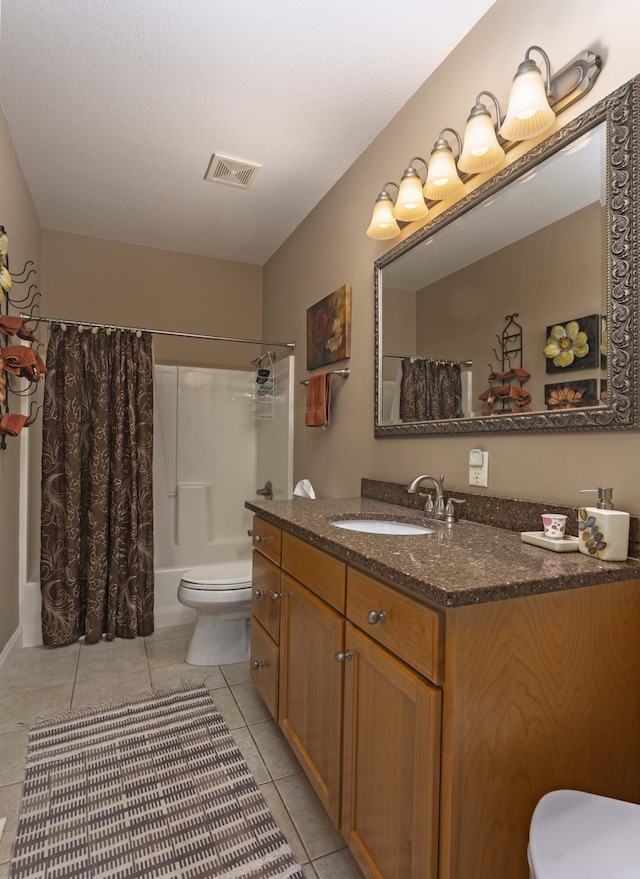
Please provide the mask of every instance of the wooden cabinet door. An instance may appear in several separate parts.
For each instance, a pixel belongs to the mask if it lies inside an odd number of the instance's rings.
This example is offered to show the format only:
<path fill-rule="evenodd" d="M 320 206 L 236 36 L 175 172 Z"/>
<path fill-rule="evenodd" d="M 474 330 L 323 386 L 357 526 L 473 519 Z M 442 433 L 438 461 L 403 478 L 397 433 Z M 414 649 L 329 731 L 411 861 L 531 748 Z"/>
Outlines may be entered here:
<path fill-rule="evenodd" d="M 327 811 L 338 828 L 340 821 L 340 791 L 343 701 L 343 663 L 336 661 L 335 654 L 343 648 L 344 618 L 306 589 L 282 573 L 283 610 L 280 637 L 280 726 Z"/>
<path fill-rule="evenodd" d="M 280 623 L 280 569 L 258 552 L 254 550 L 253 555 L 252 578 L 252 595 L 251 606 L 252 616 L 258 619 L 262 626 L 269 634 L 275 643 L 279 645 Z"/>
<path fill-rule="evenodd" d="M 250 674 L 258 692 L 275 720 L 278 721 L 278 687 L 279 665 L 279 653 L 277 645 L 254 617 L 251 626 L 251 641 Z"/>
<path fill-rule="evenodd" d="M 349 657 L 345 664 L 342 832 L 366 877 L 378 879 L 433 879 L 437 876 L 441 701 L 441 692 L 348 622 L 345 634 L 345 652 Z"/>

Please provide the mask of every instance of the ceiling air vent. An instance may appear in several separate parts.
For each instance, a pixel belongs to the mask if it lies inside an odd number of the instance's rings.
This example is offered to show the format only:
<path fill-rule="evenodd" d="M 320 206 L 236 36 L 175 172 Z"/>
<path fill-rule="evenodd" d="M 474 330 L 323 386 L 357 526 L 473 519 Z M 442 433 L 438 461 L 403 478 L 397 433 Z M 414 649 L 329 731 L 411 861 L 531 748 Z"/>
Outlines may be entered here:
<path fill-rule="evenodd" d="M 248 163 L 219 154 L 213 154 L 204 178 L 209 181 L 246 189 L 250 186 L 261 167 L 260 165 Z"/>

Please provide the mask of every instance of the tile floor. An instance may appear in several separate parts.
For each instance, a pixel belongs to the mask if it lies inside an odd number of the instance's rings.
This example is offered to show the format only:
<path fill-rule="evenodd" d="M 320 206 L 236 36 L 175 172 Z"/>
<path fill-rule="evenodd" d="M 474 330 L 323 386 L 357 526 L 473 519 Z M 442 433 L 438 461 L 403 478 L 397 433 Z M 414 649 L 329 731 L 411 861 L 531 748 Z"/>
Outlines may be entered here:
<path fill-rule="evenodd" d="M 41 647 L 22 649 L 10 672 L 0 682 L 0 818 L 7 817 L 7 822 L 0 843 L 0 879 L 7 879 L 12 845 L 17 823 L 24 770 L 28 725 L 38 716 L 55 715 L 74 709 L 124 699 L 129 695 L 173 688 L 192 683 L 205 685 L 232 732 L 279 826 L 287 838 L 307 879 L 362 879 L 362 874 L 340 835 L 334 828 L 276 724 L 272 719 L 250 680 L 248 664 L 204 668 L 187 665 L 184 661 L 192 625 L 160 629 L 150 637 L 88 645 L 82 642 L 53 650 Z"/>

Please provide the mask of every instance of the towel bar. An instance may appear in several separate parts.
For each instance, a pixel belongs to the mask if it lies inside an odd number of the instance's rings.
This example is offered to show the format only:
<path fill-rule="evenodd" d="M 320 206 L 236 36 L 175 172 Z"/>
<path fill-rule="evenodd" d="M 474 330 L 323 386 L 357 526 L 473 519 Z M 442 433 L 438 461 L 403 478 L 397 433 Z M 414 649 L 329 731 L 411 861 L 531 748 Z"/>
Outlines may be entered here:
<path fill-rule="evenodd" d="M 349 377 L 350 373 L 350 368 L 343 368 L 343 369 L 327 371 L 329 375 L 338 375 L 345 379 Z M 302 385 L 308 385 L 309 381 L 310 380 L 306 379 L 299 382 Z"/>

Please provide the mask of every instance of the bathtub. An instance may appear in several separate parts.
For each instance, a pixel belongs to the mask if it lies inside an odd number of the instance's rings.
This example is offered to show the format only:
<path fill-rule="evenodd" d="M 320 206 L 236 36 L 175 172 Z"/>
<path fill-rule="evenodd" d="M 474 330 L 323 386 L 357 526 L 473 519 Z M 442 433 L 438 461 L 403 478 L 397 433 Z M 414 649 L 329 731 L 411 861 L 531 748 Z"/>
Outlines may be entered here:
<path fill-rule="evenodd" d="M 244 541 L 216 546 L 210 553 L 210 560 L 187 565 L 154 569 L 155 586 L 154 593 L 154 614 L 155 628 L 159 629 L 192 622 L 196 620 L 196 612 L 184 606 L 178 601 L 177 592 L 182 574 L 188 569 L 218 562 L 251 557 L 251 544 Z M 42 646 L 41 619 L 41 604 L 40 581 L 32 580 L 23 585 L 20 596 L 20 607 L 22 631 L 22 647 Z"/>

